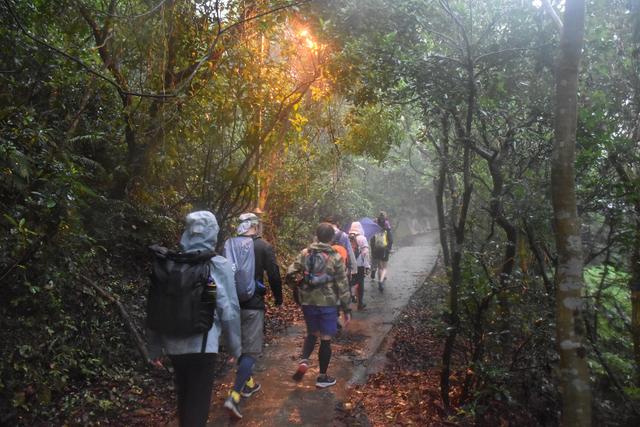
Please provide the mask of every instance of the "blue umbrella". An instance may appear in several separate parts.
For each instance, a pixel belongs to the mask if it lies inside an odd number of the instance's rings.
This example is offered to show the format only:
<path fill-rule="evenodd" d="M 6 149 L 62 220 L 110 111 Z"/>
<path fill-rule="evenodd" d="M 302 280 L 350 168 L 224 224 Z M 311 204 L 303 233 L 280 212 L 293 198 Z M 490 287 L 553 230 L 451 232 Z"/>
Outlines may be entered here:
<path fill-rule="evenodd" d="M 361 224 L 363 228 L 365 236 L 369 240 L 377 233 L 383 230 L 372 218 L 365 217 L 358 220 Z"/>

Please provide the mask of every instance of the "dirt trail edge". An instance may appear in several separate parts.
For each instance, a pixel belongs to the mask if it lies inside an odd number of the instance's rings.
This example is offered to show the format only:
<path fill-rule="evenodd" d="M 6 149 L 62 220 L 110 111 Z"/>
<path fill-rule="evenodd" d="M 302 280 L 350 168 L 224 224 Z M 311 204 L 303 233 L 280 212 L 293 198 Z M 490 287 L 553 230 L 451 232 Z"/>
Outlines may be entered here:
<path fill-rule="evenodd" d="M 353 384 L 364 382 L 371 364 L 377 364 L 375 356 L 383 344 L 396 316 L 400 313 L 416 289 L 425 279 L 435 263 L 438 253 L 437 233 L 416 236 L 409 245 L 396 249 L 390 259 L 387 283 L 382 294 L 367 277 L 365 292 L 366 311 L 354 311 L 352 323 L 335 339 L 329 373 L 339 381 L 336 386 L 323 390 L 315 388 L 315 379 L 318 374 L 317 349 L 312 356 L 310 369 L 301 383 L 296 383 L 290 378 L 296 367 L 305 333 L 304 323 L 297 323 L 271 342 L 256 365 L 256 380 L 262 384 L 262 390 L 251 398 L 242 400 L 240 408 L 244 416 L 241 421 L 232 421 L 221 406 L 233 380 L 233 371 L 220 381 L 224 384 L 213 399 L 209 426 L 245 425 L 250 426 L 282 426 L 289 425 L 312 426 L 327 426 L 333 423 L 336 404 L 342 400 Z"/>

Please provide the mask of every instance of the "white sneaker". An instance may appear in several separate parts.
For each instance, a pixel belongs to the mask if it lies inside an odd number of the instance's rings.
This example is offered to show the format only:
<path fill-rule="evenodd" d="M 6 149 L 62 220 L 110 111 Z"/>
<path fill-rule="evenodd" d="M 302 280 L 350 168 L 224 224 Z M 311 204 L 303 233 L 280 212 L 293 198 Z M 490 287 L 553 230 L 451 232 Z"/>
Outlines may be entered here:
<path fill-rule="evenodd" d="M 330 387 L 336 384 L 336 379 L 325 374 L 317 377 L 316 386 L 316 387 L 321 388 L 325 388 Z"/>

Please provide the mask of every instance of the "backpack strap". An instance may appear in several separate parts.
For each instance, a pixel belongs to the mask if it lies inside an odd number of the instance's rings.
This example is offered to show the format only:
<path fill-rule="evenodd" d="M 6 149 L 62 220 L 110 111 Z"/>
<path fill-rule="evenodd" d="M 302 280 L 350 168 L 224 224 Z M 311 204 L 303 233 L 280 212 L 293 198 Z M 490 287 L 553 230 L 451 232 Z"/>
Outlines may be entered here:
<path fill-rule="evenodd" d="M 209 331 L 207 331 L 203 333 L 203 336 L 201 349 L 201 353 L 205 353 L 208 339 L 208 335 Z"/>
<path fill-rule="evenodd" d="M 209 329 L 203 333 L 203 335 L 201 349 L 201 353 L 205 353 L 208 340 Z M 212 275 L 213 265 L 212 263 L 209 263 L 208 270 L 209 270 L 208 275 L 210 279 L 212 279 Z"/>
<path fill-rule="evenodd" d="M 312 249 L 310 253 L 310 263 L 309 268 L 310 272 L 312 272 L 314 271 L 315 263 L 315 255 L 319 252 L 315 249 Z"/>

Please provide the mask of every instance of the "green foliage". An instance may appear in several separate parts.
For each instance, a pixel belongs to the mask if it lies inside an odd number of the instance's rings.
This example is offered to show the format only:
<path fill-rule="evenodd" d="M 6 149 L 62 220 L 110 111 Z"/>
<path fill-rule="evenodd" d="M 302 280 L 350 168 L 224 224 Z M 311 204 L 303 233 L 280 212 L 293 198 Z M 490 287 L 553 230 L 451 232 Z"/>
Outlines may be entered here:
<path fill-rule="evenodd" d="M 350 129 L 345 138 L 337 143 L 348 153 L 366 156 L 379 161 L 384 160 L 392 147 L 398 147 L 404 139 L 403 130 L 400 123 L 401 119 L 401 113 L 399 109 L 385 108 L 381 106 L 369 106 L 356 109 L 346 116 L 345 125 Z"/>
<path fill-rule="evenodd" d="M 630 316 L 631 312 L 631 305 L 628 294 L 628 283 L 630 276 L 625 270 L 618 270 L 614 267 L 608 266 L 598 265 L 587 268 L 584 273 L 587 294 L 592 296 L 598 293 L 598 297 L 603 299 L 603 303 L 606 309 L 613 311 L 620 307 L 625 315 Z"/>
<path fill-rule="evenodd" d="M 632 344 L 625 334 L 631 317 L 631 305 L 628 286 L 629 274 L 609 265 L 596 265 L 585 270 L 585 282 L 587 286 L 587 293 L 592 305 L 593 327 L 600 341 L 594 345 L 603 345 L 605 349 L 602 353 L 602 360 L 592 356 L 590 363 L 591 368 L 599 377 L 599 381 L 607 381 L 608 373 L 603 363 L 619 378 L 623 379 L 625 387 L 633 387 L 633 381 L 628 381 L 634 377 L 633 351 Z"/>

